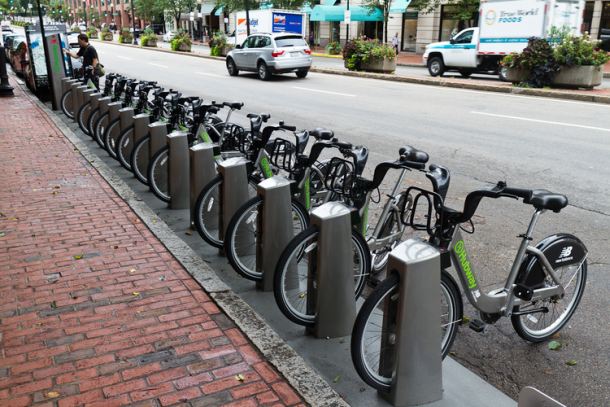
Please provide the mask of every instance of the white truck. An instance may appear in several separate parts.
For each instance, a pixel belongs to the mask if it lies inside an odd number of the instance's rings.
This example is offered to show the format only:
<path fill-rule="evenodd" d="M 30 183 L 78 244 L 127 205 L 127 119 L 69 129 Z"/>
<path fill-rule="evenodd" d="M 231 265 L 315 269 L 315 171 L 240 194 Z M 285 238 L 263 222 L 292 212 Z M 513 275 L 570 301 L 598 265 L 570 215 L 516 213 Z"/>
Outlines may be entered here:
<path fill-rule="evenodd" d="M 266 9 L 262 10 L 253 10 L 249 11 L 250 28 L 250 34 L 261 33 L 279 33 L 284 32 L 298 34 L 304 37 L 305 31 L 305 14 L 301 12 L 271 9 Z M 235 30 L 228 40 L 228 42 L 235 45 L 243 43 L 247 37 L 246 11 L 240 11 L 232 14 L 230 18 Z"/>
<path fill-rule="evenodd" d="M 551 27 L 568 27 L 573 34 L 580 35 L 584 9 L 584 0 L 494 0 L 481 3 L 479 18 L 479 27 L 468 28 L 461 31 L 448 41 L 432 43 L 427 46 L 423 56 L 423 60 L 431 76 L 438 76 L 449 70 L 457 70 L 464 78 L 474 73 L 499 74 L 501 79 L 504 79 L 499 66 L 500 60 L 507 54 L 520 52 L 525 48 L 530 37 L 546 38 Z"/>

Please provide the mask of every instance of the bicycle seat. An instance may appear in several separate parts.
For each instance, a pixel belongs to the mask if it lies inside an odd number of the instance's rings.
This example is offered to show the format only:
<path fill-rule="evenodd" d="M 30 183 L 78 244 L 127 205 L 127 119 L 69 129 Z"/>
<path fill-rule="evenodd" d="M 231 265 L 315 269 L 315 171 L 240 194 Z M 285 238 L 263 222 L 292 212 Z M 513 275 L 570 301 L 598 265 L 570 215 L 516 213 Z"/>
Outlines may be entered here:
<path fill-rule="evenodd" d="M 240 110 L 243 107 L 244 103 L 242 102 L 224 102 L 223 105 L 231 108 L 232 109 Z"/>
<path fill-rule="evenodd" d="M 399 154 L 402 160 L 426 164 L 430 156 L 426 152 L 418 150 L 411 146 L 406 145 L 399 149 Z"/>
<path fill-rule="evenodd" d="M 365 167 L 369 155 L 369 151 L 367 147 L 361 146 L 353 148 L 352 153 L 355 160 L 355 166 L 356 174 L 361 175 Z"/>
<path fill-rule="evenodd" d="M 441 166 L 434 164 L 429 165 L 429 171 L 425 175 L 432 182 L 434 192 L 438 193 L 444 200 L 446 197 L 450 182 L 450 174 L 449 170 Z"/>
<path fill-rule="evenodd" d="M 557 212 L 564 208 L 568 205 L 568 200 L 566 196 L 561 194 L 557 194 L 543 189 L 532 190 L 532 195 L 528 202 L 532 205 L 537 209 L 548 209 Z"/>
<path fill-rule="evenodd" d="M 311 136 L 318 140 L 330 140 L 333 138 L 334 134 L 335 133 L 331 130 L 322 128 L 315 128 L 317 129 L 310 130 L 309 133 Z"/>
<path fill-rule="evenodd" d="M 255 134 L 259 133 L 260 130 L 264 119 L 263 115 L 251 114 L 246 115 L 250 120 L 251 133 Z"/>
<path fill-rule="evenodd" d="M 296 140 L 298 152 L 300 155 L 304 151 L 308 141 L 309 137 L 309 132 L 305 131 L 303 131 L 299 133 L 295 133 Z"/>
<path fill-rule="evenodd" d="M 260 118 L 263 122 L 267 122 L 268 120 L 271 116 L 270 114 L 263 114 L 265 113 L 259 114 L 249 113 L 248 115 L 247 113 L 247 118 L 253 119 L 254 118 Z"/>

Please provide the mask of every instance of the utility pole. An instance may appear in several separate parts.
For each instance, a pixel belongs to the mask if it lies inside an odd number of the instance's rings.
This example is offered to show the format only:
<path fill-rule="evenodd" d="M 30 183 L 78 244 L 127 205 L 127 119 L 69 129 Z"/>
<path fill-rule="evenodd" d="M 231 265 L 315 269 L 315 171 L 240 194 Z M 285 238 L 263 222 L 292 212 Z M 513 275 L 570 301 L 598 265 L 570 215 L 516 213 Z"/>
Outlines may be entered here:
<path fill-rule="evenodd" d="M 135 45 L 137 44 L 136 35 L 135 25 L 134 8 L 133 0 L 131 0 L 131 18 L 132 22 L 133 40 L 133 44 Z"/>

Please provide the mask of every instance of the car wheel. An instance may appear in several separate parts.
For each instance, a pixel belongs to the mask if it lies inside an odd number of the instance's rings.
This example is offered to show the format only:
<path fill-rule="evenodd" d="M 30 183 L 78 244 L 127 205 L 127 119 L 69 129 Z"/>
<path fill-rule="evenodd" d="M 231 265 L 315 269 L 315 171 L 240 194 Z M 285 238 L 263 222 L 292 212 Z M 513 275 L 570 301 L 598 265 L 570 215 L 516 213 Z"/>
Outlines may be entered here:
<path fill-rule="evenodd" d="M 508 82 L 507 73 L 508 75 L 508 68 L 504 66 L 501 66 L 498 71 L 499 79 L 503 82 Z"/>
<path fill-rule="evenodd" d="M 309 70 L 307 69 L 303 69 L 305 70 L 297 70 L 296 72 L 296 76 L 299 78 L 305 78 L 307 75 Z"/>
<path fill-rule="evenodd" d="M 258 78 L 264 81 L 268 81 L 271 77 L 272 75 L 267 66 L 265 62 L 261 61 L 258 65 L 257 70 Z"/>
<path fill-rule="evenodd" d="M 443 61 L 442 57 L 438 56 L 437 56 L 430 58 L 428 62 L 428 68 L 430 75 L 434 77 L 438 76 L 442 76 L 445 70 L 444 62 Z"/>
<path fill-rule="evenodd" d="M 237 68 L 233 59 L 231 58 L 227 58 L 226 62 L 226 66 L 229 74 L 231 76 L 237 76 L 239 72 Z"/>

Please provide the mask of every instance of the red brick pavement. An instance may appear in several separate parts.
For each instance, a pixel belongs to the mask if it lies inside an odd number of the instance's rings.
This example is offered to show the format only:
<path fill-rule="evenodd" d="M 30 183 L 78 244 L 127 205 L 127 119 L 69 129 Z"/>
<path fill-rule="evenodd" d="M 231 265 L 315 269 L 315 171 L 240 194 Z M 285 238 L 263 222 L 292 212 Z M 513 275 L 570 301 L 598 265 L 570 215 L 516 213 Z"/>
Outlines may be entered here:
<path fill-rule="evenodd" d="M 301 400 L 295 392 L 262 357 L 243 334 L 215 304 L 113 190 L 72 146 L 45 114 L 14 83 L 16 98 L 0 99 L 0 283 L 0 406 L 112 406 L 119 405 L 164 406 L 177 404 L 199 406 L 276 406 L 301 404 Z"/>

